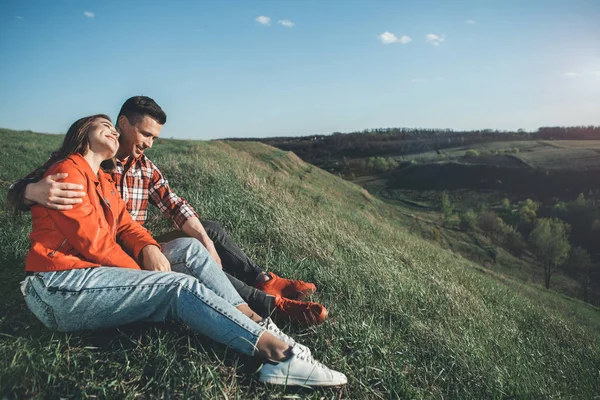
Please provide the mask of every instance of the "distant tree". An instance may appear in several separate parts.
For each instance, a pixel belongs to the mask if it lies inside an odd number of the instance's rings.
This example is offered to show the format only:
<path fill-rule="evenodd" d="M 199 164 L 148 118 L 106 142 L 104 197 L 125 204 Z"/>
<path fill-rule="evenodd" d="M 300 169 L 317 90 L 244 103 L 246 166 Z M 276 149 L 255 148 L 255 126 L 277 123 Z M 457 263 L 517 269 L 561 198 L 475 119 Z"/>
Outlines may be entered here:
<path fill-rule="evenodd" d="M 508 198 L 504 198 L 502 201 L 502 206 L 506 212 L 510 210 L 510 200 Z"/>
<path fill-rule="evenodd" d="M 526 200 L 519 202 L 519 216 L 522 222 L 526 224 L 532 224 L 537 217 L 537 212 L 539 209 L 540 204 L 530 199 L 526 199 Z"/>
<path fill-rule="evenodd" d="M 389 168 L 388 163 L 385 158 L 381 157 L 375 157 L 374 160 L 374 170 L 381 173 L 387 171 Z"/>
<path fill-rule="evenodd" d="M 562 221 L 557 219 L 542 218 L 536 221 L 529 238 L 529 242 L 532 250 L 542 264 L 544 271 L 544 279 L 546 288 L 549 289 L 551 277 L 556 271 L 567 259 L 571 247 L 568 238 L 568 233 L 571 227 Z"/>
<path fill-rule="evenodd" d="M 584 302 L 590 302 L 590 291 L 593 279 L 594 273 L 599 267 L 599 265 L 593 263 L 589 254 L 588 251 L 583 248 L 578 246 L 578 247 L 573 248 L 566 263 L 567 267 L 572 271 L 576 273 L 582 288 Z"/>
<path fill-rule="evenodd" d="M 391 158 L 388 157 L 386 161 L 387 161 L 388 167 L 389 170 L 394 169 L 398 167 L 398 163 L 395 159 Z"/>
<path fill-rule="evenodd" d="M 387 160 L 385 158 L 381 157 L 368 157 L 366 165 L 367 169 L 371 171 L 371 172 L 382 173 L 388 170 L 389 170 L 389 164 Z"/>
<path fill-rule="evenodd" d="M 442 213 L 443 223 L 445 223 L 451 220 L 453 215 L 454 208 L 447 192 L 443 191 L 440 197 L 440 209 Z"/>
<path fill-rule="evenodd" d="M 351 172 L 351 165 L 350 161 L 347 157 L 343 157 L 342 160 L 341 164 L 341 168 L 343 173 L 348 174 Z"/>

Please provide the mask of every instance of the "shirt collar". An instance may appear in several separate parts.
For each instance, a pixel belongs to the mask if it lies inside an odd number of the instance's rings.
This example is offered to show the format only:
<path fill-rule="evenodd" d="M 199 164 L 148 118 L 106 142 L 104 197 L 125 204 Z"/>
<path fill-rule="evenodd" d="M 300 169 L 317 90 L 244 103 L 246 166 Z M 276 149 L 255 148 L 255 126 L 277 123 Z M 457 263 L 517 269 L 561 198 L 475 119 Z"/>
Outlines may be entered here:
<path fill-rule="evenodd" d="M 123 159 L 117 159 L 117 162 L 122 165 L 121 166 L 125 167 L 129 165 L 130 167 L 140 163 L 144 161 L 145 159 L 145 154 L 142 153 L 139 157 L 135 158 L 131 157 L 133 156 L 128 156 Z"/>

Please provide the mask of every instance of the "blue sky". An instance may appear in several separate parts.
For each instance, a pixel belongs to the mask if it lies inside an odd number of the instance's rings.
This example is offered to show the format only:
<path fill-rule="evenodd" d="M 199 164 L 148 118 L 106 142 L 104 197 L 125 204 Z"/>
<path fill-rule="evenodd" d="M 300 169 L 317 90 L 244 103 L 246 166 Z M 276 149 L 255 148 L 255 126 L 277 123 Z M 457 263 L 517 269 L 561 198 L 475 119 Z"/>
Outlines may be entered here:
<path fill-rule="evenodd" d="M 397 1 L 312 0 L 294 1 L 209 0 L 201 1 L 118 1 L 2 0 L 0 8 L 0 127 L 60 133 L 79 117 L 95 113 L 107 113 L 115 118 L 124 99 L 140 93 L 155 98 L 168 114 L 163 137 L 203 139 L 324 134 L 382 127 L 420 127 L 466 129 L 531 129 L 552 125 L 600 125 L 600 0 Z"/>

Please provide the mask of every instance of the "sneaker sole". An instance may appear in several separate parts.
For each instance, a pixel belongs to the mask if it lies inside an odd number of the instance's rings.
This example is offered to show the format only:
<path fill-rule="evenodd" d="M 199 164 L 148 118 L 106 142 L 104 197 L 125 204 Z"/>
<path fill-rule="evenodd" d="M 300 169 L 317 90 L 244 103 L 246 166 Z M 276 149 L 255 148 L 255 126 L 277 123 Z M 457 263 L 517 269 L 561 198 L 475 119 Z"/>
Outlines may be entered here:
<path fill-rule="evenodd" d="M 339 386 L 347 384 L 347 378 L 336 380 L 338 381 L 322 381 L 292 377 L 290 376 L 285 377 L 281 376 L 272 376 L 262 377 L 262 375 L 259 379 L 260 382 L 280 385 L 295 386 L 303 386 L 322 387 Z"/>

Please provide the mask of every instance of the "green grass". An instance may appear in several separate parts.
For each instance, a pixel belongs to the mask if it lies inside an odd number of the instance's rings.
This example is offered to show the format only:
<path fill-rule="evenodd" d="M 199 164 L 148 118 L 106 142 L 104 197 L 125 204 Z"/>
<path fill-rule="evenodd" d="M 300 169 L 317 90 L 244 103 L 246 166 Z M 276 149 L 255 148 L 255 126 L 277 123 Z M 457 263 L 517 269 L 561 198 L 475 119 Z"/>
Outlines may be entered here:
<path fill-rule="evenodd" d="M 359 187 L 305 163 L 294 156 L 258 143 L 161 140 L 149 154 L 178 192 L 189 200 L 204 219 L 219 219 L 242 246 L 261 265 L 280 274 L 316 282 L 319 291 L 314 298 L 329 307 L 330 316 L 324 325 L 304 330 L 288 328 L 298 340 L 308 345 L 319 360 L 347 374 L 350 382 L 346 387 L 320 390 L 296 389 L 260 385 L 252 376 L 256 361 L 239 355 L 176 324 L 137 325 L 109 331 L 66 334 L 48 332 L 26 309 L 18 289 L 28 244 L 29 216 L 12 219 L 3 207 L 0 211 L 0 265 L 2 269 L 0 307 L 0 397 L 67 398 L 203 397 L 208 398 L 349 398 L 353 399 L 434 398 L 593 398 L 600 392 L 600 310 L 590 306 L 486 270 L 408 231 L 394 218 L 395 210 Z M 0 163 L 0 193 L 5 196 L 9 183 L 41 163 L 60 142 L 60 137 L 4 131 L 0 131 L 3 146 Z M 154 212 L 149 227 L 158 234 L 170 226 Z"/>

